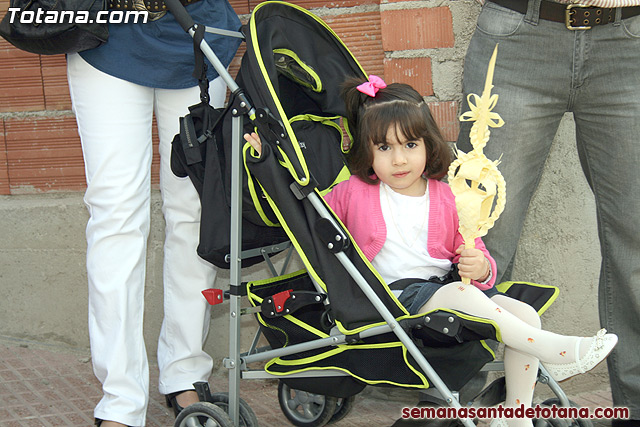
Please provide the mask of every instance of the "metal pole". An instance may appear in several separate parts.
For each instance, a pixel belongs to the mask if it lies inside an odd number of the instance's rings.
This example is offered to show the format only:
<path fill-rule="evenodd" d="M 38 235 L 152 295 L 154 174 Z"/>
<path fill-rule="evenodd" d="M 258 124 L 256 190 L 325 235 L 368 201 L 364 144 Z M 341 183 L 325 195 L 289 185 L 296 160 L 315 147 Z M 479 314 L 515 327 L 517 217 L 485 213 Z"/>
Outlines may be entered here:
<path fill-rule="evenodd" d="M 237 291 L 241 285 L 242 217 L 242 190 L 241 143 L 243 124 L 243 117 L 238 111 L 232 112 L 234 116 L 232 123 L 232 159 L 231 182 L 231 220 L 230 243 L 230 289 L 232 290 L 230 298 L 230 325 L 229 348 L 229 358 L 226 365 L 229 370 L 229 415 L 235 426 L 239 426 L 239 386 L 241 376 L 240 349 L 240 320 L 241 297 Z"/>

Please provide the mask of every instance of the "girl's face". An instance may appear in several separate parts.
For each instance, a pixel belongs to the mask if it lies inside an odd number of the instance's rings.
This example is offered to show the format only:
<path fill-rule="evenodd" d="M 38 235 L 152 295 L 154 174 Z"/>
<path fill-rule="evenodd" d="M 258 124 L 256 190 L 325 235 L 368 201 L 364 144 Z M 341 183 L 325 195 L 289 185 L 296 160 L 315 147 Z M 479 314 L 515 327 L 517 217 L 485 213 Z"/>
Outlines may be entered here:
<path fill-rule="evenodd" d="M 386 143 L 378 146 L 371 143 L 373 152 L 373 169 L 378 178 L 398 193 L 411 196 L 422 196 L 425 191 L 425 182 L 422 178 L 425 168 L 427 159 L 425 143 L 422 138 L 415 140 L 407 140 L 402 134 L 396 125 L 389 128 L 386 137 Z"/>

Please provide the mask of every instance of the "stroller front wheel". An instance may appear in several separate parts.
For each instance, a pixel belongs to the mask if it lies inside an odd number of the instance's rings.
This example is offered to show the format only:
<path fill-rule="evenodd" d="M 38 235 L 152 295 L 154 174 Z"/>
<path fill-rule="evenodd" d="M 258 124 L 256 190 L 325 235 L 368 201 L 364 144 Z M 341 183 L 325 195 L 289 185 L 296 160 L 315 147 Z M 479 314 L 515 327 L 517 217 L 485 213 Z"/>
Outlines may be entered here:
<path fill-rule="evenodd" d="M 209 402 L 199 402 L 188 406 L 181 411 L 176 418 L 174 427 L 233 427 L 233 423 L 225 411 L 221 408 Z"/>
<path fill-rule="evenodd" d="M 354 405 L 355 401 L 355 395 L 345 398 L 341 398 L 337 400 L 336 410 L 334 414 L 328 423 L 328 424 L 332 424 L 341 420 L 347 416 L 350 412 Z"/>
<path fill-rule="evenodd" d="M 289 421 L 296 426 L 303 427 L 318 427 L 326 425 L 332 418 L 336 412 L 337 401 L 336 397 L 315 394 L 291 388 L 280 380 L 278 390 L 278 399 L 282 411 Z"/>
<path fill-rule="evenodd" d="M 258 421 L 257 417 L 246 401 L 239 397 L 239 413 L 240 417 L 239 422 L 240 423 L 239 427 L 258 427 Z M 228 413 L 229 403 L 229 396 L 227 392 L 212 393 L 210 402 L 221 408 Z"/>

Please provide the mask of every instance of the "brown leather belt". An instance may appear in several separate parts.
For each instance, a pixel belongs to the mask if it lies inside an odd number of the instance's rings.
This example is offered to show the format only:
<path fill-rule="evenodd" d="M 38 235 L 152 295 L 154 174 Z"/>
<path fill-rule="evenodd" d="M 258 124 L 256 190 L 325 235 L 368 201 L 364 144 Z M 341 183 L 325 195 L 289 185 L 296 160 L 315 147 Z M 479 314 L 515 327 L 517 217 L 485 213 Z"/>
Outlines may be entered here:
<path fill-rule="evenodd" d="M 617 8 L 605 8 L 582 5 L 583 4 L 562 4 L 544 0 L 540 4 L 540 19 L 564 23 L 567 29 L 572 30 L 582 30 L 591 29 L 593 26 L 604 25 L 614 22 Z M 491 2 L 526 15 L 528 4 L 527 0 L 490 0 Z M 622 7 L 621 14 L 622 19 L 629 18 L 640 14 L 640 6 Z"/>
<path fill-rule="evenodd" d="M 147 11 L 151 20 L 155 20 L 160 18 L 165 15 L 168 9 L 164 1 L 162 0 L 109 0 L 109 10 L 128 10 Z M 199 1 L 201 0 L 179 0 L 185 6 Z"/>

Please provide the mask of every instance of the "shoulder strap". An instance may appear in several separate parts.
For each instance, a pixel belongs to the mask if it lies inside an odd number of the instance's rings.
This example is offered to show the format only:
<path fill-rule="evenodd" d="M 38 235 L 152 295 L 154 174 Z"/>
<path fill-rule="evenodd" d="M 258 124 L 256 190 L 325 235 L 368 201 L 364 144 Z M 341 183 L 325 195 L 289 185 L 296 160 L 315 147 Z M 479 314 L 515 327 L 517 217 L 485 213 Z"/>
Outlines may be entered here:
<path fill-rule="evenodd" d="M 207 65 L 204 60 L 204 55 L 200 48 L 200 45 L 204 38 L 205 30 L 206 29 L 204 25 L 195 25 L 195 33 L 193 36 L 194 50 L 195 64 L 193 73 L 193 77 L 198 80 L 200 89 L 200 98 L 202 102 L 208 104 L 209 102 L 209 95 L 208 91 L 209 87 L 209 83 L 207 77 Z"/>

